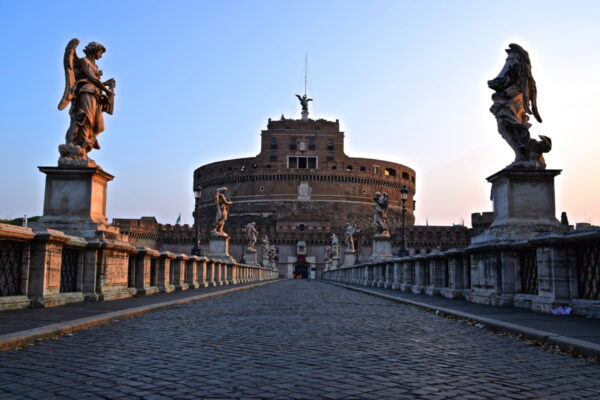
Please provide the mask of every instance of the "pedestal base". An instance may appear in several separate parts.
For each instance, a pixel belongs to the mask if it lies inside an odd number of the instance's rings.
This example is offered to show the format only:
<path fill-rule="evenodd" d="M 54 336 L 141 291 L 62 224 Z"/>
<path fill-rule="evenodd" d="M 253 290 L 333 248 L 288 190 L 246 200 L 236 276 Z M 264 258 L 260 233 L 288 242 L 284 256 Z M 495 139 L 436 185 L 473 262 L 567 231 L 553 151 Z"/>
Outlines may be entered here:
<path fill-rule="evenodd" d="M 344 254 L 344 261 L 343 265 L 346 266 L 350 266 L 355 264 L 356 262 L 357 257 L 356 252 L 352 252 L 346 251 Z"/>
<path fill-rule="evenodd" d="M 487 178 L 492 184 L 492 191 L 494 203 L 494 222 L 484 233 L 472 239 L 472 244 L 480 244 L 490 242 L 524 240 L 541 233 L 558 231 L 562 229 L 560 222 L 555 218 L 555 202 L 554 177 L 560 174 L 561 170 L 515 169 L 505 169 Z"/>
<path fill-rule="evenodd" d="M 257 259 L 257 250 L 252 248 L 246 248 L 244 253 L 245 263 L 249 265 L 257 266 L 259 265 Z"/>
<path fill-rule="evenodd" d="M 378 261 L 386 259 L 392 258 L 391 238 L 387 236 L 373 236 L 373 249 L 371 257 L 371 261 Z"/>
<path fill-rule="evenodd" d="M 220 260 L 235 262 L 235 259 L 229 255 L 229 244 L 230 236 L 219 236 L 211 234 L 209 241 L 209 250 L 208 257 Z"/>

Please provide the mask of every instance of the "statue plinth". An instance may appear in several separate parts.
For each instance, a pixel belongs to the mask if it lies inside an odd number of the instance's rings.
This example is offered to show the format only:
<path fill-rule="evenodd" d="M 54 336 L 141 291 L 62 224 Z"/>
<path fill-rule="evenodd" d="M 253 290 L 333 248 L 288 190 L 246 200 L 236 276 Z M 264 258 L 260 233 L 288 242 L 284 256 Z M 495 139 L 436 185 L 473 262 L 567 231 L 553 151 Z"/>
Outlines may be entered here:
<path fill-rule="evenodd" d="M 527 169 L 517 169 L 511 168 L 502 170 L 486 179 L 492 183 L 492 190 L 494 205 L 494 220 L 490 227 L 482 234 L 472 239 L 472 244 L 477 244 L 493 241 L 521 240 L 529 238 L 541 233 L 561 230 L 561 225 L 555 216 L 555 201 L 554 178 L 561 173 L 561 170 Z"/>
<path fill-rule="evenodd" d="M 244 259 L 245 257 L 245 263 L 250 265 L 257 266 L 259 265 L 257 258 L 257 250 L 254 248 L 248 248 L 248 246 L 245 250 Z"/>
<path fill-rule="evenodd" d="M 106 217 L 107 185 L 114 177 L 99 167 L 37 167 L 46 175 L 46 179 L 43 216 L 36 222 L 30 225 L 35 229 L 54 229 L 74 237 L 82 238 L 86 245 L 82 247 L 83 257 L 82 271 L 84 278 L 81 285 L 82 296 L 89 300 L 105 300 L 131 297 L 133 293 L 128 287 L 128 264 L 129 256 L 136 253 L 135 247 L 130 244 L 128 236 L 121 233 L 119 229 L 108 224 Z"/>
<path fill-rule="evenodd" d="M 301 114 L 302 117 L 302 121 L 308 121 L 309 112 L 307 111 L 302 111 Z"/>
<path fill-rule="evenodd" d="M 110 226 L 107 222 L 106 216 L 107 184 L 115 177 L 98 167 L 38 167 L 40 171 L 46 174 L 44 205 L 43 215 L 37 223 L 41 227 L 56 229 L 71 235 L 86 237 L 97 237 L 96 231 L 105 231 L 120 236 L 118 228 Z"/>
<path fill-rule="evenodd" d="M 344 266 L 350 266 L 355 264 L 357 256 L 355 251 L 350 251 L 346 250 L 344 253 Z"/>
<path fill-rule="evenodd" d="M 378 261 L 391 258 L 392 256 L 391 238 L 387 235 L 380 234 L 376 234 L 373 238 L 373 248 L 371 256 L 371 261 Z"/>
<path fill-rule="evenodd" d="M 209 240 L 209 252 L 207 256 L 208 258 L 212 258 L 220 260 L 235 262 L 236 261 L 229 253 L 229 243 L 230 237 L 227 235 L 221 235 L 211 232 Z"/>

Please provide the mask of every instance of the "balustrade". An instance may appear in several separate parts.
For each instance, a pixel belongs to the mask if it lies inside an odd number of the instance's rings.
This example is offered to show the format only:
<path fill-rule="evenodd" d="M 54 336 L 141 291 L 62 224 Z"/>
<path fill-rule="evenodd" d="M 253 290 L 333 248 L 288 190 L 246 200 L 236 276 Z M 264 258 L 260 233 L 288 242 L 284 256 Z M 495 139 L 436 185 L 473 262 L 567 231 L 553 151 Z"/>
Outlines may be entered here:
<path fill-rule="evenodd" d="M 175 254 L 142 247 L 125 246 L 112 248 L 102 248 L 96 241 L 88 242 L 82 238 L 70 236 L 55 230 L 34 230 L 30 228 L 0 224 L 0 310 L 23 308 L 33 305 L 46 307 L 62 305 L 73 301 L 114 299 L 135 295 L 148 295 L 159 291 L 168 292 L 175 290 L 250 282 L 277 278 L 277 272 L 263 267 L 182 254 Z M 98 269 L 105 259 L 110 257 L 123 265 L 122 274 L 109 263 L 105 268 Z"/>
<path fill-rule="evenodd" d="M 440 295 L 451 298 L 463 298 L 472 302 L 495 305 L 513 305 L 547 313 L 559 305 L 570 305 L 576 313 L 600 318 L 600 229 L 583 232 L 576 232 L 547 234 L 514 244 L 496 245 L 480 245 L 446 251 L 339 267 L 322 273 L 321 279 L 355 285 L 381 287 L 430 295 Z"/>

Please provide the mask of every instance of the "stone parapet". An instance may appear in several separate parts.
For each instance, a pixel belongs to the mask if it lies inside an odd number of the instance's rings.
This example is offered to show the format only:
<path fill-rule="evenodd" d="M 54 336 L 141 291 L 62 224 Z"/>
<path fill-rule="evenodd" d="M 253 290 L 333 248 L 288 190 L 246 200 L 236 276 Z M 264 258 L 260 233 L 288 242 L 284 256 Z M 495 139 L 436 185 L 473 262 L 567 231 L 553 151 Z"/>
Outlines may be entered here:
<path fill-rule="evenodd" d="M 477 244 L 466 248 L 415 256 L 389 259 L 341 267 L 323 272 L 322 279 L 365 286 L 381 286 L 403 291 L 456 298 L 463 298 L 472 302 L 491 305 L 510 305 L 542 312 L 550 312 L 558 306 L 570 306 L 575 314 L 600 318 L 600 261 L 600 228 L 581 232 L 561 232 L 543 233 L 526 240 L 507 242 Z"/>

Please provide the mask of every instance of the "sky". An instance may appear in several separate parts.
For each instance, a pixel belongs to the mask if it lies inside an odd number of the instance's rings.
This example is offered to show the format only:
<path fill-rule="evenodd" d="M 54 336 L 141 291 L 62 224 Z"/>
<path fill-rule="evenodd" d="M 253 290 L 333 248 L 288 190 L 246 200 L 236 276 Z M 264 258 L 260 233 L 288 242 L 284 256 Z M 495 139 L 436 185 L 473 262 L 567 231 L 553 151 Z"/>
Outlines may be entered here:
<path fill-rule="evenodd" d="M 377 158 L 405 164 L 417 171 L 416 224 L 445 225 L 470 221 L 471 212 L 491 211 L 489 176 L 507 166 L 515 155 L 498 133 L 486 81 L 495 77 L 503 66 L 508 43 L 517 42 L 529 52 L 538 91 L 538 107 L 544 123 L 532 122 L 531 135 L 551 136 L 554 149 L 545 156 L 549 168 L 563 170 L 556 180 L 556 212 L 566 211 L 571 222 L 600 223 L 600 1 L 350 1 L 109 1 L 32 1 L 0 0 L 0 74 L 3 78 L 0 96 L 0 219 L 42 214 L 44 177 L 36 166 L 55 166 L 69 121 L 68 111 L 56 109 L 64 89 L 63 51 L 70 38 L 80 38 L 79 55 L 87 42 L 98 41 L 108 49 L 99 63 L 106 79 L 113 77 L 117 80 L 115 115 L 105 115 L 106 130 L 98 137 L 102 149 L 89 154 L 101 167 L 116 177 L 109 185 L 107 211 L 108 219 L 156 216 L 161 223 L 174 223 L 180 212 L 184 223 L 193 224 L 192 170 L 209 162 L 258 154 L 260 133 L 269 118 L 300 117 L 300 108 L 294 95 L 304 91 L 304 59 L 308 56 L 308 90 L 313 118 L 339 119 L 346 136 L 346 151 L 350 156 Z"/>

